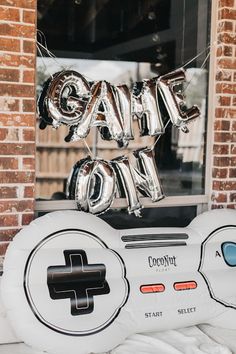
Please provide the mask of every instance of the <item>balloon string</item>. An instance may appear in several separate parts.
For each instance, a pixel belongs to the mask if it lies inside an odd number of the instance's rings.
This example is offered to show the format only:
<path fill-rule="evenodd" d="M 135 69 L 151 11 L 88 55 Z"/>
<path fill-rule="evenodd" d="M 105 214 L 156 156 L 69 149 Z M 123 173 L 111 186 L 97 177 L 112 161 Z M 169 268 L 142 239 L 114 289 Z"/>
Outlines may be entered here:
<path fill-rule="evenodd" d="M 83 142 L 88 151 L 90 156 L 92 157 L 92 155 L 93 155 L 91 150 L 89 146 L 86 141 L 86 139 L 83 139 Z"/>
<path fill-rule="evenodd" d="M 157 143 L 161 137 L 163 135 L 159 135 L 156 139 L 154 144 L 152 145 L 151 149 L 154 149 Z M 170 118 L 166 123 L 164 127 L 164 133 L 166 129 L 170 122 Z"/>
<path fill-rule="evenodd" d="M 49 72 L 45 62 L 44 59 L 42 52 L 38 44 L 37 45 L 37 49 L 39 53 L 42 60 L 42 62 L 46 72 L 48 72 L 51 77 L 52 79 L 53 77 L 53 75 Z"/>
<path fill-rule="evenodd" d="M 182 41 L 181 56 L 181 63 L 183 63 L 184 59 L 184 55 L 185 39 L 185 6 L 186 8 L 185 0 L 184 0 L 183 5 L 183 16 L 182 31 Z"/>
<path fill-rule="evenodd" d="M 204 60 L 200 68 L 200 70 L 203 69 L 207 62 L 210 56 L 211 51 L 209 49 L 209 51 Z M 185 92 L 193 79 L 196 74 L 196 72 L 194 73 L 193 74 L 191 78 L 187 84 L 183 91 L 184 94 Z"/>
<path fill-rule="evenodd" d="M 183 67 L 189 64 L 211 47 L 211 45 L 207 45 L 209 46 L 206 48 L 196 56 L 185 64 L 184 65 Z M 211 50 L 210 52 L 210 49 L 204 60 L 200 68 L 200 70 L 203 69 L 207 62 L 209 58 Z M 183 92 L 185 92 L 189 85 L 193 79 L 193 78 L 196 73 L 194 73 L 186 86 Z M 152 145 L 152 149 L 154 149 L 157 143 L 161 137 L 163 135 L 159 135 L 156 140 L 154 144 Z M 165 125 L 164 127 L 164 131 L 165 131 L 170 122 L 170 118 Z"/>
<path fill-rule="evenodd" d="M 44 34 L 41 30 L 37 30 L 37 32 L 42 40 L 44 41 L 44 45 L 38 41 L 37 40 L 37 45 L 39 45 L 40 46 L 42 50 L 44 50 L 51 59 L 53 59 L 58 66 L 63 69 L 62 72 L 66 71 L 68 68 L 64 66 L 60 63 L 57 60 L 57 58 L 48 48 L 45 35 Z M 87 79 L 91 81 L 95 81 L 94 80 L 83 74 L 83 76 Z"/>
<path fill-rule="evenodd" d="M 48 47 L 46 47 L 39 42 L 37 40 L 37 46 L 40 46 L 42 50 L 44 50 L 48 55 L 48 56 L 56 62 L 58 66 L 62 67 L 65 71 L 66 69 L 66 68 L 58 62 L 55 55 L 46 48 Z"/>

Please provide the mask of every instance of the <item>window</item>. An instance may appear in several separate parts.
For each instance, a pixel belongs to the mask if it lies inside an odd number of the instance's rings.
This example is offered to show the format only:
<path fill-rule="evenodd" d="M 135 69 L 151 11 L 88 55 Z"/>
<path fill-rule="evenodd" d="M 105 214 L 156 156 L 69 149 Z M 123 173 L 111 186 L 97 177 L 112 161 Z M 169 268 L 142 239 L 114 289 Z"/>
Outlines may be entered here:
<path fill-rule="evenodd" d="M 166 198 L 154 204 L 147 198 L 142 199 L 145 207 L 180 206 L 189 210 L 189 219 L 193 218 L 197 206 L 202 205 L 206 202 L 205 179 L 205 165 L 207 92 L 208 74 L 207 66 L 201 68 L 207 53 L 205 50 L 209 42 L 210 1 L 200 0 L 128 0 L 124 1 L 106 0 L 61 0 L 57 1 L 40 1 L 38 5 L 38 29 L 44 33 L 48 47 L 55 55 L 57 59 L 40 57 L 40 51 L 46 53 L 40 45 L 38 61 L 38 89 L 49 75 L 66 67 L 78 71 L 91 81 L 105 79 L 114 84 L 125 83 L 130 85 L 134 82 L 164 74 L 182 66 L 191 59 L 196 58 L 186 66 L 187 83 L 185 89 L 188 105 L 198 104 L 203 116 L 190 125 L 190 133 L 184 134 L 169 124 L 164 135 L 160 137 L 155 147 L 156 161 Z M 45 130 L 37 130 L 37 202 L 36 207 L 37 211 L 76 207 L 72 201 L 63 201 L 67 177 L 74 163 L 89 154 L 86 146 L 83 142 L 67 143 L 63 140 L 69 128 L 62 126 L 55 130 L 48 126 Z M 154 144 L 154 137 L 140 137 L 136 122 L 135 139 L 125 151 L 118 149 L 116 143 L 107 142 L 101 139 L 96 129 L 92 130 L 86 141 L 93 154 L 108 160 L 124 154 L 130 157 L 134 149 Z M 120 208 L 125 207 L 126 201 L 116 199 L 114 206 Z M 162 208 L 159 212 L 168 219 L 168 209 Z M 144 213 L 147 221 L 153 211 L 147 209 Z M 44 36 L 39 33 L 39 40 L 44 45 Z M 58 199 L 50 203 L 50 199 Z M 163 224 L 160 218 L 159 225 Z"/>

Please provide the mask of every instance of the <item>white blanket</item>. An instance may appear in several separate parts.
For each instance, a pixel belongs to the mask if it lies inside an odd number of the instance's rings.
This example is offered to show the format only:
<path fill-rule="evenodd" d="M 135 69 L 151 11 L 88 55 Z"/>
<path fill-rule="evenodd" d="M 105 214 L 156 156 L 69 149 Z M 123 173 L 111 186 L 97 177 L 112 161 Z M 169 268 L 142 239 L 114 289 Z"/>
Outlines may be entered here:
<path fill-rule="evenodd" d="M 194 326 L 188 328 L 176 330 L 171 330 L 157 333 L 139 334 L 134 335 L 129 338 L 121 345 L 111 351 L 111 354 L 161 354 L 178 354 L 182 353 L 187 354 L 201 354 L 205 353 L 214 354 L 225 354 L 236 353 L 236 331 L 234 331 L 234 343 L 230 341 L 229 347 L 225 342 L 225 338 L 218 333 L 220 333 L 218 329 L 207 326 Z M 228 330 L 225 333 L 221 333 L 227 336 Z M 211 335 L 215 333 L 215 338 Z M 232 350 L 233 346 L 235 351 Z"/>
<path fill-rule="evenodd" d="M 125 342 L 106 354 L 182 354 L 180 353 L 189 354 L 236 354 L 236 331 L 216 328 L 206 325 L 202 325 L 200 326 L 194 326 L 183 329 L 166 331 L 157 333 L 137 334 L 127 338 Z M 0 345 L 0 354 L 44 354 L 41 352 L 33 350 L 24 344 L 19 343 L 17 344 Z"/>

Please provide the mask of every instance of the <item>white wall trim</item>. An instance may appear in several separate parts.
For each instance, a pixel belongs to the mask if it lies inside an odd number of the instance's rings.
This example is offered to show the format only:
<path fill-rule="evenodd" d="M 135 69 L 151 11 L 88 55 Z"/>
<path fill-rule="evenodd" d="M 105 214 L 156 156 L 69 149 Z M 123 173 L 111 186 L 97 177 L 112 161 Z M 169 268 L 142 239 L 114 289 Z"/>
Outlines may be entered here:
<path fill-rule="evenodd" d="M 150 198 L 141 198 L 141 204 L 146 208 L 170 207 L 181 206 L 192 206 L 200 204 L 204 204 L 208 203 L 208 195 L 191 195 L 189 196 L 173 196 L 167 197 L 157 202 L 153 203 Z M 46 201 L 36 201 L 35 206 L 35 211 L 38 212 L 60 210 L 73 209 L 77 209 L 76 201 L 72 200 L 50 200 Z M 115 199 L 112 204 L 111 208 L 116 209 L 123 208 L 127 208 L 127 202 L 125 198 L 120 199 Z"/>
<path fill-rule="evenodd" d="M 210 26 L 211 30 L 210 37 L 210 45 L 211 43 L 210 52 L 209 77 L 208 92 L 208 101 L 207 124 L 206 147 L 205 175 L 205 192 L 208 197 L 208 209 L 211 209 L 212 182 L 213 157 L 214 130 L 214 122 L 216 102 L 215 87 L 216 64 L 217 38 L 217 29 L 216 25 L 217 21 L 217 0 L 212 0 L 211 11 L 211 21 Z"/>

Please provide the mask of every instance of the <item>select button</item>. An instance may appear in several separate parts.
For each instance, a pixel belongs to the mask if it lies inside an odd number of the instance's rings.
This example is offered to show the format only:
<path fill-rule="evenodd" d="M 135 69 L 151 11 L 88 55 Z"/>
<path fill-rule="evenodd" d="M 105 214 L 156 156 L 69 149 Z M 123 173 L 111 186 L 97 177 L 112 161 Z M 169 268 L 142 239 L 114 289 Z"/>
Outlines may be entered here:
<path fill-rule="evenodd" d="M 174 288 L 176 291 L 189 290 L 196 289 L 197 287 L 197 283 L 194 281 L 188 281 L 184 282 L 178 282 L 174 283 Z"/>

